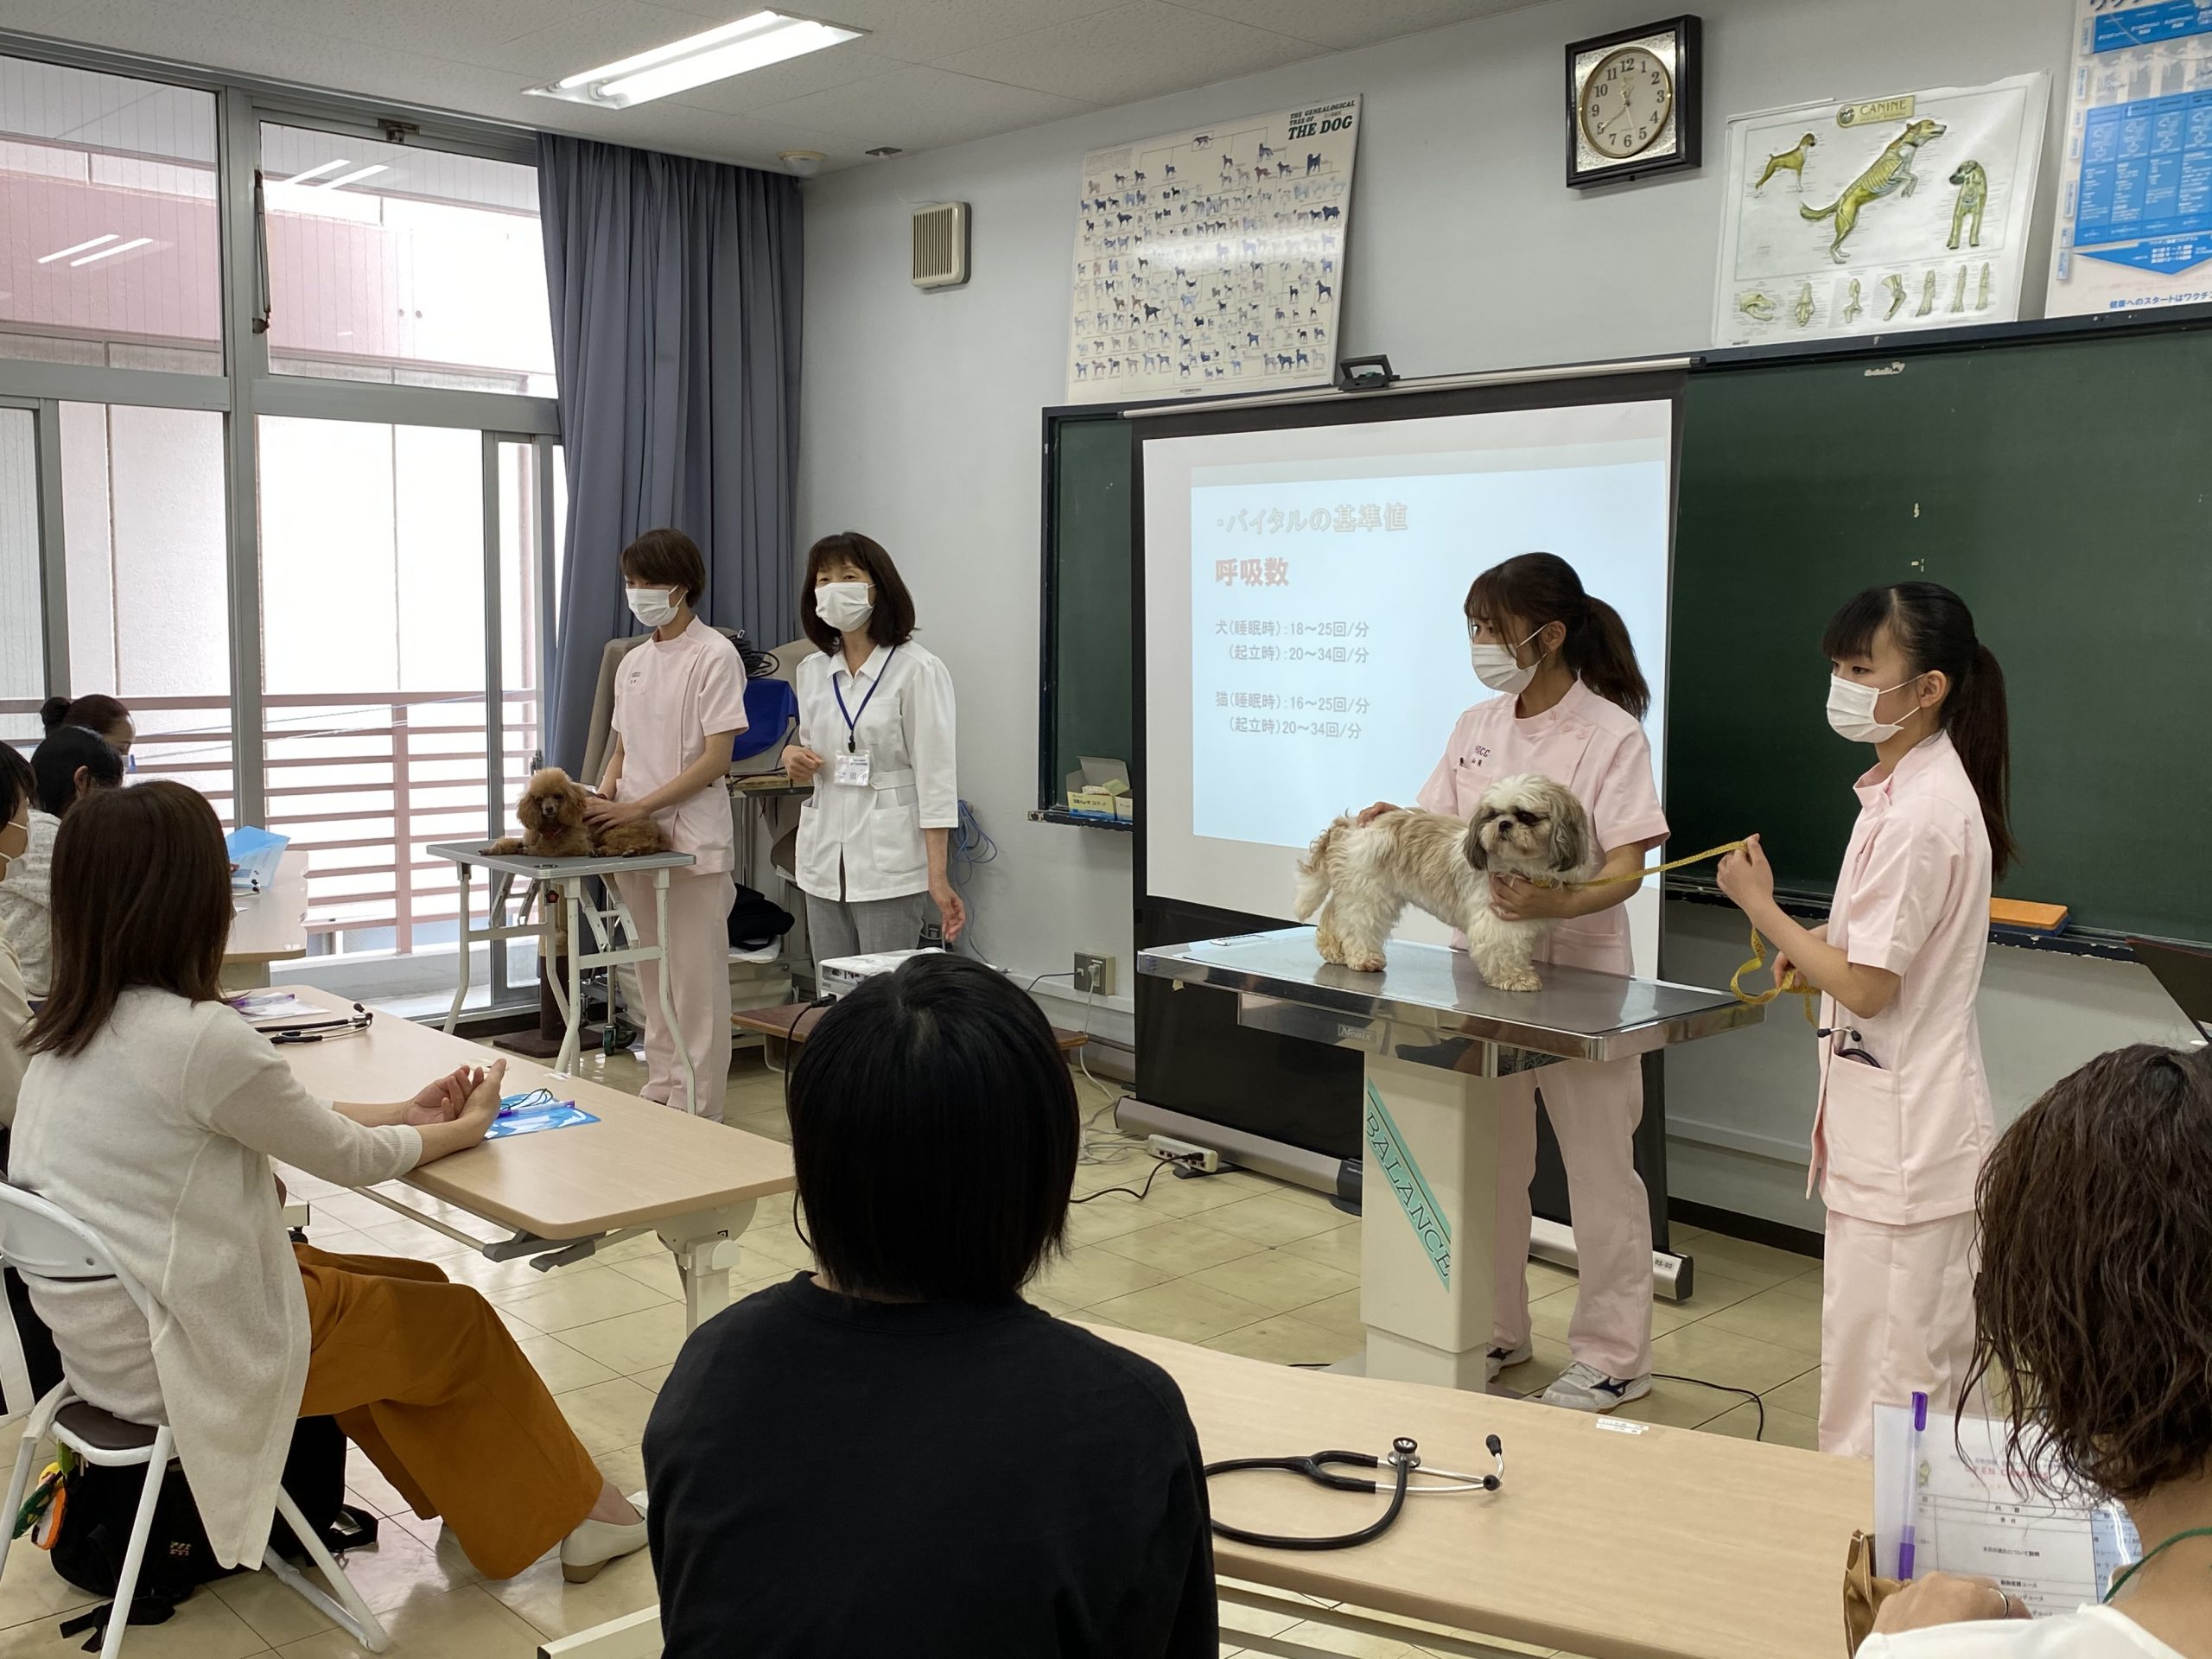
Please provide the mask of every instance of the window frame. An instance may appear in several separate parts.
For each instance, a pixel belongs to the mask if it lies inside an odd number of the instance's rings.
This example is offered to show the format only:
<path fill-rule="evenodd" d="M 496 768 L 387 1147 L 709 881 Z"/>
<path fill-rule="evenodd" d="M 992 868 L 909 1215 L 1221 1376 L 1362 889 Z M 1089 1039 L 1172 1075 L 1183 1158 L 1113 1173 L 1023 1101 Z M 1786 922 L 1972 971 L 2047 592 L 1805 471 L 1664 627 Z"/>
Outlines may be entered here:
<path fill-rule="evenodd" d="M 487 474 L 501 442 L 531 443 L 537 452 L 538 511 L 549 516 L 554 493 L 549 468 L 561 435 L 556 400 L 528 395 L 368 383 L 270 373 L 266 336 L 254 327 L 264 278 L 256 186 L 263 122 L 537 167 L 536 130 L 385 99 L 328 92 L 0 29 L 0 54 L 207 92 L 214 98 L 222 372 L 216 376 L 0 358 L 0 404 L 32 410 L 35 424 L 46 695 L 66 694 L 71 688 L 60 451 L 60 407 L 64 402 L 211 410 L 224 417 L 226 605 L 236 815 L 240 823 L 264 822 L 268 808 L 259 524 L 259 421 L 264 416 L 474 430 L 482 434 Z M 486 512 L 487 700 L 500 686 L 497 499 L 487 499 Z M 555 572 L 541 569 L 535 583 L 542 656 L 551 649 Z M 495 833 L 505 809 L 496 763 L 487 790 L 487 830 Z M 503 722 L 495 710 L 486 742 L 499 742 Z"/>

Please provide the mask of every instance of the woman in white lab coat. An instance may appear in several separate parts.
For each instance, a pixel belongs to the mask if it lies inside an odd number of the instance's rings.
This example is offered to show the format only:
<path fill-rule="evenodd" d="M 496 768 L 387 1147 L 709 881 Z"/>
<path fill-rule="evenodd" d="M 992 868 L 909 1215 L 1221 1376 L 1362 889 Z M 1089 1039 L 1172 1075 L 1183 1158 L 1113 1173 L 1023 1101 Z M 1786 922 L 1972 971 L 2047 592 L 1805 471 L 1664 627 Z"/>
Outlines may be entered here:
<path fill-rule="evenodd" d="M 953 686 L 944 664 L 914 639 L 914 602 L 885 548 L 866 535 L 851 531 L 823 537 L 810 549 L 800 607 L 803 630 L 820 651 L 798 665 L 800 729 L 782 758 L 794 781 L 815 785 L 802 810 L 797 847 L 797 881 L 805 895 L 814 961 L 912 948 L 918 943 L 929 899 L 938 907 L 948 945 L 964 927 L 964 909 L 950 880 L 950 838 L 958 822 Z"/>

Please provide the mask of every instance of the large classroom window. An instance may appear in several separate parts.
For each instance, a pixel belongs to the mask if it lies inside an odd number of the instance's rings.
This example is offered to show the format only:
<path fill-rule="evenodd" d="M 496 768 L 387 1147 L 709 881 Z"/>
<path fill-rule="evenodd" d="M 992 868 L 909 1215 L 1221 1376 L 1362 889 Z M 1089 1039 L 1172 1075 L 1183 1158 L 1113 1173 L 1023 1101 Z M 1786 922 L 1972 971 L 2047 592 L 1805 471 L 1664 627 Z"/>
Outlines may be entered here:
<path fill-rule="evenodd" d="M 452 982 L 456 931 L 454 873 L 423 849 L 495 831 L 538 751 L 563 500 L 534 156 L 526 137 L 460 122 L 435 131 L 385 119 L 361 100 L 238 84 L 60 47 L 51 62 L 0 54 L 0 738 L 35 742 L 37 704 L 50 693 L 118 695 L 137 715 L 138 777 L 171 777 L 204 791 L 226 823 L 264 824 L 288 836 L 310 862 L 309 958 L 274 972 L 412 1012 Z M 536 958 L 521 943 L 473 967 L 475 1001 L 531 999 Z"/>
<path fill-rule="evenodd" d="M 271 306 L 269 335 L 271 372 L 353 380 L 550 395 L 553 364 L 534 167 L 268 123 L 260 128 Z"/>
<path fill-rule="evenodd" d="M 206 92 L 17 58 L 0 57 L 0 356 L 73 364 L 217 375 L 222 373 L 214 96 Z"/>

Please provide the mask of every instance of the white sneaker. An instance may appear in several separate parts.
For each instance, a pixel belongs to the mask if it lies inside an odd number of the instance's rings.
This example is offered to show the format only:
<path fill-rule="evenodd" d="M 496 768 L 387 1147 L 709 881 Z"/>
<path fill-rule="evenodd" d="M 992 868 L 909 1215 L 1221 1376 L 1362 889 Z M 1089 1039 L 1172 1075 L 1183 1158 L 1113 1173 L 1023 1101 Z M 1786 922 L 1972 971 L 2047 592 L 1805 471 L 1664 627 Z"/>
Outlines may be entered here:
<path fill-rule="evenodd" d="M 1527 1363 L 1532 1357 L 1532 1345 L 1525 1342 L 1511 1350 L 1494 1347 L 1487 1354 L 1486 1381 L 1496 1382 L 1503 1370 Z"/>
<path fill-rule="evenodd" d="M 1586 1363 L 1576 1362 L 1548 1387 L 1541 1396 L 1541 1403 L 1562 1408 L 1592 1413 L 1609 1413 L 1618 1407 L 1649 1394 L 1653 1380 L 1649 1373 L 1632 1378 L 1614 1378 Z"/>
<path fill-rule="evenodd" d="M 563 1541 L 559 1550 L 564 1580 L 572 1584 L 589 1583 L 608 1562 L 631 1554 L 646 1547 L 648 1540 L 645 1519 L 646 1495 L 640 1491 L 627 1499 L 640 1517 L 634 1524 L 620 1525 L 585 1518 Z"/>

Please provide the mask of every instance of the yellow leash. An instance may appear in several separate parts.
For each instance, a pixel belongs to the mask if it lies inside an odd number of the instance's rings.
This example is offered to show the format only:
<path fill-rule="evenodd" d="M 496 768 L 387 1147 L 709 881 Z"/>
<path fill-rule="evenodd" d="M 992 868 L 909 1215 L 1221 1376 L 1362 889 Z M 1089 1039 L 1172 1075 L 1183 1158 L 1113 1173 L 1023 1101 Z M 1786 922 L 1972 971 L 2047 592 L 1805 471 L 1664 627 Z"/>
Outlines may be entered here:
<path fill-rule="evenodd" d="M 1745 990 L 1742 982 L 1745 976 L 1765 969 L 1767 944 L 1754 925 L 1749 933 L 1752 956 L 1732 975 L 1729 988 L 1740 1001 L 1753 1006 L 1764 1006 L 1785 993 L 1799 996 L 1807 1022 L 1817 1027 L 1815 1005 L 1821 994 L 1793 970 L 1788 982 L 1756 993 Z M 1575 886 L 1590 887 L 1637 881 L 1746 849 L 1747 842 L 1739 840 L 1646 868 L 1610 876 L 1602 876 Z"/>

